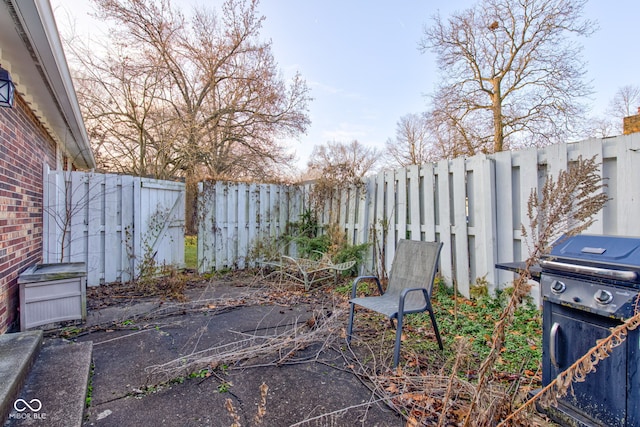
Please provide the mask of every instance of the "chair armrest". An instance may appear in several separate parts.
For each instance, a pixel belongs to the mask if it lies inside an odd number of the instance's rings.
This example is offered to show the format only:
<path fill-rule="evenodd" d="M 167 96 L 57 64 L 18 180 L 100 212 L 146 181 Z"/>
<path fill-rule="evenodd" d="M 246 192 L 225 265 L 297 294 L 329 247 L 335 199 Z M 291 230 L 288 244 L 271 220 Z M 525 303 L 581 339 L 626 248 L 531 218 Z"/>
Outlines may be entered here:
<path fill-rule="evenodd" d="M 404 312 L 404 304 L 407 294 L 411 292 L 416 292 L 421 291 L 424 295 L 426 307 L 430 307 L 430 297 L 428 292 L 426 288 L 421 287 L 419 288 L 409 288 L 403 289 L 399 297 L 399 303 L 398 312 Z"/>
<path fill-rule="evenodd" d="M 352 291 L 351 298 L 355 298 L 356 296 L 357 288 L 357 284 L 362 280 L 375 280 L 378 290 L 381 296 L 383 293 L 382 288 L 378 277 L 376 276 L 359 276 L 354 279 L 354 281 L 352 287 Z"/>

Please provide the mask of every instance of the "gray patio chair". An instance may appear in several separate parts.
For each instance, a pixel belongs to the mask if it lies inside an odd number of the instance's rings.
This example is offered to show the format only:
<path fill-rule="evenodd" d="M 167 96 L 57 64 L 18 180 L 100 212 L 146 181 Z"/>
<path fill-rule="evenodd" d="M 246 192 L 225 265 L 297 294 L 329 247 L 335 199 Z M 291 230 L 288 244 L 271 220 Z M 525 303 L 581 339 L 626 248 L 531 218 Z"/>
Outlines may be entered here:
<path fill-rule="evenodd" d="M 440 349 L 443 347 L 430 299 L 442 243 L 438 242 L 426 242 L 406 240 L 400 240 L 398 244 L 390 271 L 387 289 L 383 292 L 379 279 L 375 276 L 361 276 L 354 279 L 350 303 L 350 313 L 346 340 L 350 342 L 352 335 L 355 309 L 356 305 L 363 307 L 388 316 L 393 327 L 393 319 L 397 320 L 394 354 L 394 367 L 398 366 L 403 322 L 403 315 L 428 311 Z M 381 296 L 370 296 L 356 298 L 356 291 L 359 282 L 366 279 L 375 280 Z"/>

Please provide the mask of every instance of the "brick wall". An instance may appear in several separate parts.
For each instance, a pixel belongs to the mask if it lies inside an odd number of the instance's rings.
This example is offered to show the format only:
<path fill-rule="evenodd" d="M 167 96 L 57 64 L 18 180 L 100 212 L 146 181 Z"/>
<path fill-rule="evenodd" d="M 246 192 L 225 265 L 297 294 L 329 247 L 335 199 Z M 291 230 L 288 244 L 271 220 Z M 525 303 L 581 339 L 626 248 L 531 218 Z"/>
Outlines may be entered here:
<path fill-rule="evenodd" d="M 28 266 L 41 262 L 43 225 L 42 214 L 42 182 L 43 166 L 46 162 L 51 168 L 55 168 L 55 144 L 23 100 L 17 97 L 14 108 L 0 108 L 0 333 L 19 328 L 17 276 Z"/>
<path fill-rule="evenodd" d="M 623 119 L 623 134 L 627 135 L 633 133 L 640 132 L 640 110 L 639 114 L 631 116 L 625 117 Z"/>

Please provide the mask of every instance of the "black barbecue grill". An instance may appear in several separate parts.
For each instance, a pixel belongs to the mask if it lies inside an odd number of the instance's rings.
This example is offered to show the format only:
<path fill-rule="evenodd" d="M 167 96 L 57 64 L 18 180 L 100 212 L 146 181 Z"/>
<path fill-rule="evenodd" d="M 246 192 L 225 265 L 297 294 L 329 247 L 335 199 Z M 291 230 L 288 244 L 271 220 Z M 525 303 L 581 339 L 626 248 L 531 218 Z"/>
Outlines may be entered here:
<path fill-rule="evenodd" d="M 550 254 L 542 259 L 540 281 L 543 305 L 543 387 L 595 345 L 597 340 L 607 337 L 610 329 L 632 316 L 637 308 L 640 289 L 640 238 L 630 238 L 610 236 L 579 235 L 571 237 L 563 237 L 554 244 Z M 558 407 L 549 409 L 548 414 L 560 424 L 570 426 L 592 426 L 623 427 L 640 426 L 640 349 L 639 330 L 630 332 L 625 343 L 614 349 L 609 358 L 599 362 L 596 372 L 590 373 L 584 382 L 573 382 L 571 391 L 559 401 Z"/>

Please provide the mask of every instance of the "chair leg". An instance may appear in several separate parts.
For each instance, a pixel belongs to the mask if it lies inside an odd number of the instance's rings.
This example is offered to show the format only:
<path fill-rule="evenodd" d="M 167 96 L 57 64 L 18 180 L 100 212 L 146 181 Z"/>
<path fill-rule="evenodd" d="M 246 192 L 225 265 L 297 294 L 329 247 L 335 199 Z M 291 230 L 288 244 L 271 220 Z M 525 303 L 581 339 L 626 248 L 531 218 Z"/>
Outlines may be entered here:
<path fill-rule="evenodd" d="M 403 315 L 402 311 L 400 311 L 397 318 L 396 337 L 394 351 L 394 362 L 393 366 L 395 369 L 398 365 L 399 361 L 401 341 L 402 331 L 403 319 Z"/>
<path fill-rule="evenodd" d="M 430 303 L 428 303 L 428 311 L 436 337 L 440 350 L 443 350 L 443 344 L 440 335 L 435 316 L 433 312 L 433 310 Z"/>
<path fill-rule="evenodd" d="M 347 342 L 350 343 L 352 335 L 354 318 L 355 306 L 354 308 L 355 304 L 354 303 L 350 303 L 350 310 L 348 326 L 347 333 Z"/>

